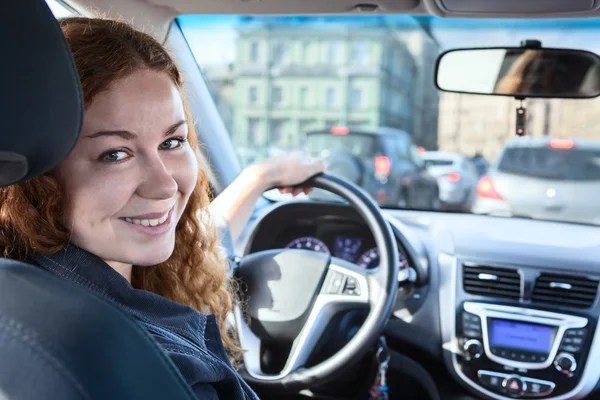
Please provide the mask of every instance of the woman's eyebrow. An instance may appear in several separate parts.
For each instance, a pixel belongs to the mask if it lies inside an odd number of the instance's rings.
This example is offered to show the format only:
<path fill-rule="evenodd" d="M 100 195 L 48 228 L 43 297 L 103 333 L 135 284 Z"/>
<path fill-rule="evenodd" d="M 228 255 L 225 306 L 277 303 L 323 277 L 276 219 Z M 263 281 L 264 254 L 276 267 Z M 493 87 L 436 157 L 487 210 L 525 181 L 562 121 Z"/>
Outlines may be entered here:
<path fill-rule="evenodd" d="M 137 135 L 129 131 L 125 130 L 110 130 L 108 131 L 101 131 L 85 136 L 88 138 L 95 138 L 109 136 L 118 136 L 126 140 L 132 140 L 138 137 Z M 167 129 L 165 136 L 168 136 L 172 134 L 181 126 L 188 122 L 185 120 L 180 120 Z"/>
<path fill-rule="evenodd" d="M 180 120 L 171 126 L 166 132 L 165 136 L 168 136 L 175 132 L 179 127 L 187 123 L 187 121 L 185 120 Z"/>
<path fill-rule="evenodd" d="M 117 136 L 121 137 L 126 140 L 131 140 L 136 139 L 137 135 L 128 131 L 124 130 L 116 130 L 112 131 L 101 131 L 85 136 L 88 138 L 95 138 L 107 136 Z"/>

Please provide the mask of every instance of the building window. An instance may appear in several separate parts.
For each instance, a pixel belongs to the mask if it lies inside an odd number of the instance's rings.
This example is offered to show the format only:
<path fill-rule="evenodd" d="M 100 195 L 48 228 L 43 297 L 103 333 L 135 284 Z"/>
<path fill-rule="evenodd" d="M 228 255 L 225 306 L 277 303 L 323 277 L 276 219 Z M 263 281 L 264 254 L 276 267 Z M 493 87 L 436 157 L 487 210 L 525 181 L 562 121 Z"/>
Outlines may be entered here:
<path fill-rule="evenodd" d="M 364 65 L 368 63 L 368 43 L 364 41 L 359 42 L 352 43 L 350 60 L 352 64 Z"/>
<path fill-rule="evenodd" d="M 352 120 L 348 122 L 348 126 L 356 128 L 365 128 L 369 126 L 370 124 L 371 123 L 367 120 Z"/>
<path fill-rule="evenodd" d="M 326 49 L 326 62 L 329 64 L 337 64 L 339 61 L 339 46 L 337 42 L 327 42 Z"/>
<path fill-rule="evenodd" d="M 270 136 L 269 145 L 276 147 L 277 146 L 281 145 L 282 140 L 284 136 L 285 120 L 281 119 L 273 119 L 271 122 L 270 132 Z"/>
<path fill-rule="evenodd" d="M 271 102 L 273 106 L 280 106 L 283 102 L 283 91 L 281 87 L 277 86 L 276 86 L 272 88 L 271 98 Z"/>
<path fill-rule="evenodd" d="M 325 125 L 328 129 L 329 128 L 339 125 L 339 119 L 327 119 L 329 120 L 325 120 Z"/>
<path fill-rule="evenodd" d="M 249 59 L 251 63 L 258 63 L 259 59 L 259 43 L 256 41 L 252 41 L 250 44 Z"/>
<path fill-rule="evenodd" d="M 326 89 L 325 98 L 325 103 L 326 107 L 333 108 L 336 104 L 336 93 L 335 88 L 328 88 Z"/>
<path fill-rule="evenodd" d="M 309 58 L 310 52 L 310 42 L 303 42 L 302 45 L 302 61 L 305 63 L 307 63 Z"/>
<path fill-rule="evenodd" d="M 286 47 L 285 43 L 281 42 L 276 42 L 273 47 L 272 52 L 272 64 L 275 65 L 279 65 L 283 63 L 285 59 L 287 47 Z"/>
<path fill-rule="evenodd" d="M 309 102 L 309 90 L 307 86 L 304 86 L 300 88 L 300 105 L 303 107 L 307 107 Z"/>
<path fill-rule="evenodd" d="M 249 146 L 253 146 L 258 144 L 258 134 L 260 122 L 259 118 L 248 118 L 247 125 L 247 143 Z"/>
<path fill-rule="evenodd" d="M 353 87 L 355 88 L 351 88 L 350 93 L 350 106 L 354 108 L 358 108 L 362 106 L 363 104 L 363 90 L 360 88 Z"/>
<path fill-rule="evenodd" d="M 258 99 L 257 98 L 257 87 L 255 86 L 251 86 L 248 90 L 248 103 L 251 104 L 256 104 Z"/>

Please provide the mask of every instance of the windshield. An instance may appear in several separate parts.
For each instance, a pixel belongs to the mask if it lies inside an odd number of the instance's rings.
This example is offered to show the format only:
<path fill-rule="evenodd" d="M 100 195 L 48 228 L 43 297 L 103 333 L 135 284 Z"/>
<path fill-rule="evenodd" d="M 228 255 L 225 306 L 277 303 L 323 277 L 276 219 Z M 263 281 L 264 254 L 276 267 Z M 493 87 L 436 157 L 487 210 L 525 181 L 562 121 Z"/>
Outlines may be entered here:
<path fill-rule="evenodd" d="M 598 147 L 600 140 L 599 100 L 528 99 L 522 104 L 527 108 L 526 129 L 527 136 L 561 140 L 586 140 L 586 145 L 557 149 L 550 147 L 508 148 L 516 133 L 516 110 L 522 103 L 512 98 L 443 93 L 434 86 L 434 73 L 437 56 L 447 49 L 469 47 L 518 46 L 522 40 L 540 40 L 544 47 L 584 49 L 598 54 L 600 42 L 588 39 L 600 34 L 600 20 L 464 20 L 389 15 L 360 17 L 314 16 L 182 16 L 179 21 L 187 41 L 210 87 L 214 99 L 242 165 L 299 148 L 324 159 L 327 165 L 335 165 L 331 172 L 357 183 L 383 207 L 527 217 L 571 222 L 600 224 L 600 206 L 594 206 L 590 190 L 600 190 Z M 536 190 L 519 191 L 524 178 L 534 180 Z M 561 207 L 548 207 L 548 192 L 561 199 Z M 486 60 L 481 58 L 481 68 L 486 68 Z M 469 162 L 451 162 L 462 157 Z M 435 153 L 454 155 L 443 158 Z M 456 79 L 470 80 L 466 75 Z"/>

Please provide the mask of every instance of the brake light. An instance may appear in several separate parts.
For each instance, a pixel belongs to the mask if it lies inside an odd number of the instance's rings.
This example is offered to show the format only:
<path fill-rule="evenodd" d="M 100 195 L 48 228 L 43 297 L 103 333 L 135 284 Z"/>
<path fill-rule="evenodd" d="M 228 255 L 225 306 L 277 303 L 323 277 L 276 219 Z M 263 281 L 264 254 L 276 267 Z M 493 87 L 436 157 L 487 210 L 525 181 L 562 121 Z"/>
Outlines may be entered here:
<path fill-rule="evenodd" d="M 391 163 L 389 158 L 385 156 L 377 156 L 374 162 L 374 166 L 376 174 L 386 175 L 390 173 L 391 169 Z"/>
<path fill-rule="evenodd" d="M 483 176 L 480 180 L 477 186 L 477 193 L 480 198 L 483 198 L 499 200 L 503 200 L 502 196 L 498 193 L 491 178 L 488 176 Z"/>
<path fill-rule="evenodd" d="M 331 133 L 335 135 L 347 135 L 349 132 L 349 128 L 347 127 L 340 126 L 336 126 L 331 128 Z"/>
<path fill-rule="evenodd" d="M 456 182 L 460 181 L 461 177 L 462 176 L 458 173 L 454 172 L 446 175 L 446 178 L 451 182 Z"/>
<path fill-rule="evenodd" d="M 572 140 L 568 139 L 552 139 L 550 142 L 550 147 L 554 149 L 571 149 L 574 147 L 574 143 Z"/>

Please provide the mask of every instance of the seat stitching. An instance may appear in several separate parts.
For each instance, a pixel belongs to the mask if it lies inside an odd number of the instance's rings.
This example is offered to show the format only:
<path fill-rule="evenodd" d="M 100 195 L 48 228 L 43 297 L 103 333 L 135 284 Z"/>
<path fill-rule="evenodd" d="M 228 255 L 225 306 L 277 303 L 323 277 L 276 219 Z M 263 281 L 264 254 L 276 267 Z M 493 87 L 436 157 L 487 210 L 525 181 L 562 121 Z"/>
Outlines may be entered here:
<path fill-rule="evenodd" d="M 30 349 L 34 355 L 36 354 L 51 364 L 70 381 L 83 398 L 91 400 L 90 395 L 86 393 L 83 385 L 79 382 L 75 376 L 70 373 L 65 364 L 44 349 L 38 341 L 38 336 L 35 332 L 28 329 L 16 321 L 0 315 L 0 330 L 12 334 L 15 339 L 27 344 L 31 345 Z"/>

